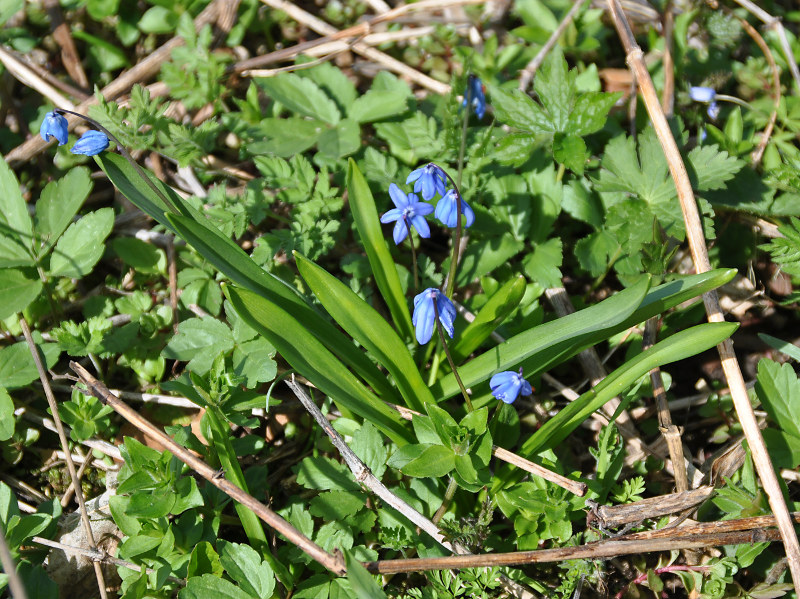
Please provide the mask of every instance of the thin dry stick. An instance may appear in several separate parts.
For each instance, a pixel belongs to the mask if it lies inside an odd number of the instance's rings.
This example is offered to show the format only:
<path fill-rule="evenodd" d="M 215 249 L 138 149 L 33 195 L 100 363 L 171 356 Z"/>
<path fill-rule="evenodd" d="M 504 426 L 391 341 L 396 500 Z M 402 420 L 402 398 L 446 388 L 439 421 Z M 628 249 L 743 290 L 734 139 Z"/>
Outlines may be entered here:
<path fill-rule="evenodd" d="M 50 19 L 53 30 L 53 37 L 61 48 L 61 54 L 62 62 L 71 78 L 83 89 L 89 88 L 89 82 L 81 63 L 77 49 L 69 27 L 64 20 L 60 4 L 57 0 L 45 0 L 44 4 Z"/>
<path fill-rule="evenodd" d="M 26 319 L 20 314 L 19 322 L 38 372 L 53 419 L 56 426 L 60 444 L 64 452 L 64 457 L 71 480 L 74 486 L 75 494 L 79 509 L 82 524 L 91 549 L 96 551 L 97 547 L 87 511 L 83 494 L 64 428 L 60 417 L 56 400 L 50 385 L 47 373 L 43 363 L 39 348 L 35 345 Z M 107 595 L 105 580 L 100 563 L 95 561 L 93 565 L 98 584 L 101 599 L 106 599 Z"/>
<path fill-rule="evenodd" d="M 492 454 L 497 458 L 551 482 L 563 488 L 576 495 L 581 497 L 585 495 L 587 490 L 587 485 L 581 482 L 575 481 L 551 471 L 520 456 L 510 451 L 495 445 L 492 450 Z M 405 407 L 392 404 L 387 404 L 395 410 L 406 420 L 412 420 L 415 415 L 420 416 L 420 413 Z"/>
<path fill-rule="evenodd" d="M 70 502 L 75 489 L 75 484 L 71 481 L 70 484 L 59 502 L 64 509 Z M 78 481 L 80 482 L 86 470 L 91 464 L 95 458 L 90 454 L 89 454 L 78 469 L 77 476 Z"/>
<path fill-rule="evenodd" d="M 419 85 L 439 94 L 444 95 L 450 92 L 450 86 L 409 67 L 404 63 L 380 51 L 359 42 L 353 45 L 354 51 L 394 72 L 401 74 Z M 342 33 L 329 24 L 286 0 L 260 0 L 265 4 L 275 9 L 284 11 L 292 18 L 322 35 L 339 37 Z M 364 24 L 364 33 L 368 32 L 370 26 L 376 22 L 383 22 L 396 17 L 398 11 L 391 11 L 375 17 L 371 22 Z"/>
<path fill-rule="evenodd" d="M 759 34 L 757 30 L 744 19 L 737 17 L 740 23 L 747 33 L 757 44 L 766 58 L 770 67 L 773 78 L 773 95 L 774 107 L 766 126 L 762 133 L 760 141 L 756 149 L 752 152 L 751 157 L 755 167 L 759 164 L 768 143 L 776 122 L 781 98 L 781 94 L 780 73 L 771 51 L 761 35 Z"/>
<path fill-rule="evenodd" d="M 608 0 L 610 12 L 626 52 L 629 67 L 635 72 L 643 100 L 666 157 L 677 191 L 686 226 L 687 237 L 697 273 L 710 271 L 710 264 L 697 205 L 686 169 L 659 102 L 655 89 L 644 61 L 642 50 L 638 46 L 618 0 Z M 775 516 L 785 548 L 796 592 L 800 593 L 800 547 L 777 477 L 773 468 L 748 396 L 744 380 L 730 338 L 718 345 L 722 365 L 738 417 L 752 453 L 757 472 L 767 495 L 770 506 Z M 702 296 L 709 322 L 723 322 L 724 318 L 716 291 L 711 291 Z"/>
<path fill-rule="evenodd" d="M 668 450 L 673 464 L 676 487 L 676 491 L 680 492 L 689 490 L 688 479 L 684 459 L 684 453 L 679 428 L 673 424 L 660 367 L 650 371 L 650 377 L 658 416 L 659 428 L 667 444 Z M 646 321 L 642 345 L 644 350 L 653 346 L 656 340 L 658 325 L 658 317 L 652 317 Z"/>
<path fill-rule="evenodd" d="M 468 554 L 467 549 L 456 543 L 448 542 L 435 524 L 393 493 L 374 476 L 370 470 L 349 447 L 341 436 L 331 425 L 307 393 L 304 388 L 297 383 L 293 377 L 285 382 L 294 394 L 318 424 L 329 437 L 358 482 L 363 485 L 389 505 L 406 517 L 409 521 L 427 534 L 448 551 L 458 554 Z"/>
<path fill-rule="evenodd" d="M 77 362 L 71 361 L 70 367 L 87 387 L 90 394 L 98 398 L 104 404 L 109 405 L 126 420 L 146 435 L 162 444 L 166 449 L 208 481 L 236 501 L 250 509 L 269 526 L 281 534 L 328 570 L 337 575 L 344 575 L 346 570 L 342 554 L 332 555 L 314 543 L 288 522 L 263 504 L 224 477 L 191 452 L 187 450 L 122 401 L 113 395 L 105 385 L 94 377 Z"/>
<path fill-rule="evenodd" d="M 798 91 L 800 91 L 800 70 L 794 58 L 793 50 L 790 45 L 780 18 L 772 16 L 750 0 L 733 0 L 738 4 L 762 21 L 767 27 L 775 30 L 777 34 L 786 60 Z"/>
<path fill-rule="evenodd" d="M 673 49 L 674 11 L 673 0 L 667 0 L 662 20 L 663 24 L 664 50 L 663 60 L 664 82 L 662 97 L 662 106 L 666 116 L 671 117 L 674 109 L 674 93 L 675 81 Z"/>
<path fill-rule="evenodd" d="M 5 572 L 8 578 L 8 585 L 13 599 L 27 599 L 27 595 L 19 575 L 17 572 L 15 564 L 9 548 L 3 527 L 0 527 L 0 565 L 2 565 L 3 572 Z"/>
<path fill-rule="evenodd" d="M 573 5 L 546 42 L 539 51 L 524 68 L 521 72 L 518 86 L 521 91 L 526 91 L 536 72 L 543 62 L 547 55 L 556 44 L 567 28 L 572 22 L 582 7 L 586 2 L 586 0 L 575 0 Z"/>
<path fill-rule="evenodd" d="M 74 104 L 64 96 L 56 89 L 26 65 L 19 60 L 4 48 L 0 45 L 0 60 L 10 73 L 23 84 L 33 89 L 56 105 L 72 109 Z"/>
<path fill-rule="evenodd" d="M 101 549 L 94 551 L 81 547 L 69 545 L 43 538 L 38 536 L 33 536 L 30 540 L 37 544 L 44 546 L 62 550 L 66 553 L 85 556 L 92 560 L 107 564 L 111 564 L 123 567 L 139 572 L 144 571 L 149 574 L 157 572 L 150 568 L 144 568 L 129 561 L 114 557 L 110 555 L 105 551 Z M 168 576 L 169 581 L 185 584 L 185 580 L 172 576 Z"/>

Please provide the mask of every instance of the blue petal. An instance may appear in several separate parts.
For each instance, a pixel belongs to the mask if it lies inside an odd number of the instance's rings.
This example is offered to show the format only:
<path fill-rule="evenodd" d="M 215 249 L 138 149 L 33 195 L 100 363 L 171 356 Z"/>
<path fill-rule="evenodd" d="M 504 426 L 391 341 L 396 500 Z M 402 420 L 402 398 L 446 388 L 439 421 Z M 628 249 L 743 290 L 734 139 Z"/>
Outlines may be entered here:
<path fill-rule="evenodd" d="M 414 312 L 412 318 L 412 322 L 415 327 L 415 335 L 417 340 L 420 345 L 426 344 L 432 337 L 435 316 L 432 293 L 436 294 L 438 291 L 430 287 L 416 296 L 414 300 Z"/>
<path fill-rule="evenodd" d="M 393 208 L 388 211 L 383 215 L 381 216 L 380 221 L 385 224 L 386 223 L 392 222 L 402 218 L 402 210 L 397 208 Z"/>
<path fill-rule="evenodd" d="M 87 130 L 82 136 L 73 146 L 69 151 L 74 154 L 80 154 L 88 156 L 93 156 L 98 154 L 105 150 L 109 145 L 109 139 L 104 133 L 94 130 Z"/>
<path fill-rule="evenodd" d="M 389 193 L 392 200 L 396 207 L 401 209 L 406 208 L 409 204 L 409 200 L 406 194 L 394 183 L 391 183 L 389 189 Z"/>
<path fill-rule="evenodd" d="M 417 181 L 424 172 L 426 167 L 427 166 L 423 166 L 416 169 L 411 172 L 407 178 L 406 183 L 407 185 L 414 181 Z"/>
<path fill-rule="evenodd" d="M 430 204 L 423 202 L 417 202 L 412 205 L 412 209 L 415 215 L 427 215 L 434 211 L 434 206 Z"/>
<path fill-rule="evenodd" d="M 461 205 L 462 209 L 462 213 L 463 213 L 466 219 L 465 227 L 469 227 L 473 224 L 475 217 L 474 213 L 470 206 L 466 202 L 462 200 L 462 204 Z"/>
<path fill-rule="evenodd" d="M 46 113 L 40 127 L 40 135 L 45 141 L 49 141 L 51 137 L 55 137 L 58 141 L 58 145 L 63 145 L 67 143 L 68 137 L 68 122 L 64 116 L 53 111 Z"/>
<path fill-rule="evenodd" d="M 449 192 L 446 196 L 438 201 L 435 211 L 435 217 L 446 226 L 451 228 L 456 226 L 456 217 L 453 209 L 455 203 L 451 200 L 452 196 Z"/>
<path fill-rule="evenodd" d="M 427 222 L 422 216 L 418 215 L 413 215 L 410 219 L 411 224 L 415 227 L 420 237 L 425 238 L 430 238 L 430 231 L 429 226 Z"/>
<path fill-rule="evenodd" d="M 689 96 L 693 101 L 706 103 L 714 101 L 716 94 L 714 88 L 697 86 L 698 87 L 690 87 L 689 92 Z"/>
<path fill-rule="evenodd" d="M 439 319 L 442 325 L 448 333 L 451 339 L 454 336 L 454 322 L 456 315 L 456 310 L 454 304 L 442 293 L 437 294 L 437 307 L 439 314 Z"/>
<path fill-rule="evenodd" d="M 405 239 L 408 233 L 408 227 L 405 219 L 400 218 L 396 222 L 393 231 L 393 236 L 394 242 L 398 245 Z"/>

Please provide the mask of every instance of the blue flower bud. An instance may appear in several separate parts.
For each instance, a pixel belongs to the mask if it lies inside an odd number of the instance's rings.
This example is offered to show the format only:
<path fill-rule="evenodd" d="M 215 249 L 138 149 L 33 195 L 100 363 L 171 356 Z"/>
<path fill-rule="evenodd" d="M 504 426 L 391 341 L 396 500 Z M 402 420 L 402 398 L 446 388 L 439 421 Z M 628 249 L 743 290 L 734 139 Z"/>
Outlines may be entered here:
<path fill-rule="evenodd" d="M 96 130 L 87 130 L 73 146 L 70 151 L 74 154 L 80 154 L 88 156 L 93 156 L 98 154 L 105 150 L 109 145 L 109 138 L 103 133 Z"/>

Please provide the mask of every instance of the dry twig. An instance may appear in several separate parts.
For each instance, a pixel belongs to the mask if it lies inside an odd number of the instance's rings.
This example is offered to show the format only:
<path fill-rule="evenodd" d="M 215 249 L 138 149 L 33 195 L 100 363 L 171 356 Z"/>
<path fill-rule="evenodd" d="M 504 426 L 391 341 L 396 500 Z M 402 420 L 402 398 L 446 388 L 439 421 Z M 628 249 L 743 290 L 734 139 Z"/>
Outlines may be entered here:
<path fill-rule="evenodd" d="M 696 201 L 686 169 L 661 107 L 652 81 L 643 58 L 642 50 L 638 46 L 618 0 L 608 0 L 610 12 L 626 52 L 628 65 L 635 73 L 643 100 L 666 157 L 677 191 L 686 226 L 687 237 L 697 273 L 710 271 L 710 263 Z M 748 396 L 744 380 L 730 340 L 726 340 L 718 346 L 721 362 L 731 393 L 735 409 L 752 453 L 757 472 L 766 492 L 783 540 L 796 591 L 800 594 L 800 546 L 780 487 Z M 707 315 L 709 322 L 724 322 L 717 291 L 711 291 L 703 295 Z"/>

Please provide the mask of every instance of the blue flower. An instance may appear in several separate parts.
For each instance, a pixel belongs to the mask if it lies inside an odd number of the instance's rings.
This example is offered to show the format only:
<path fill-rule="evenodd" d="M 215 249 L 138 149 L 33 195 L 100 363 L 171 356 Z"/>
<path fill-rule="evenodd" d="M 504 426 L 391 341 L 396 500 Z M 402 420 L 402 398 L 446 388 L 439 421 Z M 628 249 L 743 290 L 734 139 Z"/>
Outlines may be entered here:
<path fill-rule="evenodd" d="M 87 130 L 73 146 L 70 151 L 74 154 L 80 154 L 88 156 L 93 156 L 98 154 L 105 150 L 109 145 L 109 138 L 102 132 L 95 130 Z"/>
<path fill-rule="evenodd" d="M 459 196 L 456 190 L 452 189 L 438 201 L 435 211 L 435 215 L 446 227 L 455 228 L 458 223 L 457 200 Z M 466 227 L 470 227 L 473 222 L 475 217 L 472 208 L 461 198 L 461 212 L 466 218 Z"/>
<path fill-rule="evenodd" d="M 386 212 L 380 219 L 383 224 L 396 221 L 393 233 L 394 242 L 398 245 L 403 241 L 408 233 L 409 227 L 414 226 L 421 237 L 426 238 L 430 237 L 430 231 L 427 221 L 423 217 L 431 213 L 434 209 L 432 205 L 417 201 L 417 196 L 413 193 L 405 194 L 396 184 L 392 183 L 389 189 L 390 196 L 396 207 Z"/>
<path fill-rule="evenodd" d="M 483 84 L 477 76 L 470 74 L 468 78 L 467 87 L 467 91 L 462 102 L 462 107 L 467 107 L 467 96 L 470 100 L 470 104 L 478 118 L 482 119 L 485 113 L 486 107 L 486 101 Z"/>
<path fill-rule="evenodd" d="M 44 119 L 41 124 L 40 129 L 40 136 L 48 143 L 51 137 L 55 137 L 58 141 L 58 145 L 63 145 L 67 143 L 68 137 L 68 123 L 66 118 L 62 115 L 52 110 L 46 114 Z"/>
<path fill-rule="evenodd" d="M 421 193 L 424 200 L 429 201 L 437 194 L 444 196 L 446 188 L 446 176 L 443 170 L 437 165 L 432 162 L 411 172 L 407 178 L 406 185 L 415 181 L 414 190 L 415 193 Z"/>
<path fill-rule="evenodd" d="M 426 344 L 432 337 L 436 317 L 434 302 L 438 311 L 440 322 L 452 339 L 454 332 L 454 320 L 456 316 L 456 310 L 453 304 L 442 292 L 435 288 L 429 288 L 414 297 L 414 310 L 411 323 L 415 326 L 416 339 L 420 345 Z"/>
<path fill-rule="evenodd" d="M 708 117 L 715 121 L 719 115 L 721 109 L 718 103 L 714 101 L 710 103 L 707 111 Z"/>
<path fill-rule="evenodd" d="M 711 87 L 691 86 L 689 90 L 689 95 L 692 100 L 698 102 L 707 103 L 714 102 L 716 95 L 716 91 Z"/>
<path fill-rule="evenodd" d="M 508 404 L 512 403 L 516 400 L 520 393 L 524 395 L 531 395 L 533 390 L 529 382 L 524 379 L 522 375 L 522 368 L 519 372 L 505 371 L 494 375 L 490 380 L 490 386 L 494 397 Z"/>

